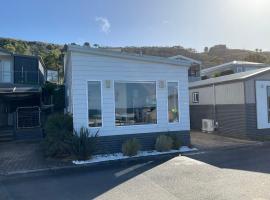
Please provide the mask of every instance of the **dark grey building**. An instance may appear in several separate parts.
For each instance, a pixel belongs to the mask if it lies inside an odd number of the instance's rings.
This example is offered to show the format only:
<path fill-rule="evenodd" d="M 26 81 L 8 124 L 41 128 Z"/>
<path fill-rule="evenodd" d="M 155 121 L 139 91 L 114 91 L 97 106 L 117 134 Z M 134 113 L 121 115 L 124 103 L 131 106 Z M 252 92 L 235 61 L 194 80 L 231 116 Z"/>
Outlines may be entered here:
<path fill-rule="evenodd" d="M 8 52 L 0 48 L 0 141 L 2 141 L 14 139 L 40 137 L 42 132 L 40 126 L 41 125 L 40 118 L 41 96 L 41 87 L 45 81 L 45 76 L 44 78 L 45 70 L 40 57 L 19 55 Z"/>
<path fill-rule="evenodd" d="M 202 119 L 212 119 L 216 124 L 216 132 L 222 134 L 238 137 L 258 138 L 258 139 L 270 136 L 270 67 L 263 68 L 215 78 L 194 82 L 189 84 L 190 108 L 190 113 L 191 129 L 202 129 Z"/>

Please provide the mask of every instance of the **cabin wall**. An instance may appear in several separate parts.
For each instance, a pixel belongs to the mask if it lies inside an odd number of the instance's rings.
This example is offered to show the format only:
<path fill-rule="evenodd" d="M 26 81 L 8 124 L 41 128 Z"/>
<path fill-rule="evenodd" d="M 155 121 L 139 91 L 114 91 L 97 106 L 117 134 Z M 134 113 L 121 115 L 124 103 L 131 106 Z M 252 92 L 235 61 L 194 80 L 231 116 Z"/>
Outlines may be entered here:
<path fill-rule="evenodd" d="M 88 115 L 87 104 L 88 100 L 87 91 L 87 82 L 91 80 L 100 80 L 102 83 L 102 106 L 103 126 L 100 128 L 90 128 L 90 130 L 95 131 L 99 129 L 100 136 L 106 136 L 134 134 L 143 134 L 157 132 L 165 132 L 176 131 L 186 133 L 190 130 L 189 121 L 188 86 L 188 79 L 187 68 L 173 65 L 149 62 L 105 56 L 100 56 L 83 53 L 71 52 L 72 74 L 70 82 L 72 81 L 72 95 L 73 99 L 72 103 L 73 107 L 73 118 L 74 126 L 77 130 L 82 127 L 88 127 Z M 115 122 L 114 89 L 113 85 L 114 81 L 156 81 L 157 109 L 157 124 L 122 126 L 115 126 Z M 169 81 L 177 81 L 179 86 L 178 91 L 179 97 L 180 123 L 168 123 L 167 98 L 167 87 L 160 88 L 158 84 L 160 80 Z M 105 80 L 110 80 L 112 84 L 110 88 L 105 87 Z"/>

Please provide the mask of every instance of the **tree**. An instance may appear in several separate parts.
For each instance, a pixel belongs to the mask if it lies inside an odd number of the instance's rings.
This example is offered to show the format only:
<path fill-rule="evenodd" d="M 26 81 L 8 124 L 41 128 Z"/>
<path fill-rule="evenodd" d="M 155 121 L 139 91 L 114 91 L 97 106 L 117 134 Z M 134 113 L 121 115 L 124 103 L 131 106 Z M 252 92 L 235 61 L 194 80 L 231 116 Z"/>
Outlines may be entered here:
<path fill-rule="evenodd" d="M 61 51 L 59 49 L 55 49 L 51 51 L 45 56 L 44 61 L 46 66 L 49 67 L 59 68 L 59 67 L 61 64 L 60 58 L 61 56 Z"/>
<path fill-rule="evenodd" d="M 16 48 L 11 44 L 6 44 L 1 47 L 4 49 L 5 49 L 10 52 L 14 53 L 16 50 Z"/>
<path fill-rule="evenodd" d="M 98 44 L 94 44 L 93 47 L 95 48 L 99 48 L 99 45 Z"/>
<path fill-rule="evenodd" d="M 208 53 L 208 47 L 204 47 L 204 52 L 207 53 Z"/>
<path fill-rule="evenodd" d="M 246 56 L 244 60 L 246 61 L 253 62 L 264 63 L 268 60 L 267 59 L 264 55 L 257 53 L 253 53 L 249 54 L 247 57 Z"/>
<path fill-rule="evenodd" d="M 84 46 L 90 47 L 90 43 L 88 42 L 84 42 Z"/>

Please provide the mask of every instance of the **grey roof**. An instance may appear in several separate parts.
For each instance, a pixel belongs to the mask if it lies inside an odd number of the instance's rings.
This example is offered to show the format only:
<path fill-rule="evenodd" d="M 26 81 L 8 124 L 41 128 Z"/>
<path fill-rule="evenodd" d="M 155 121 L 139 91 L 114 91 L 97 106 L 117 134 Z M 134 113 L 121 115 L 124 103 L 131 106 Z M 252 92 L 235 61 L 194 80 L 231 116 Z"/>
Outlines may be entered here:
<path fill-rule="evenodd" d="M 192 63 L 195 63 L 201 65 L 201 61 L 196 60 L 182 55 L 178 55 L 174 56 L 168 57 L 169 59 L 173 59 L 180 60 L 178 59 L 186 60 Z"/>
<path fill-rule="evenodd" d="M 201 73 L 204 74 L 215 71 L 215 70 L 219 70 L 220 69 L 229 67 L 235 65 L 241 65 L 250 66 L 254 66 L 262 68 L 269 66 L 269 65 L 264 63 L 260 63 L 244 61 L 234 61 L 230 62 L 219 65 L 205 69 L 201 70 Z"/>
<path fill-rule="evenodd" d="M 120 58 L 124 59 L 137 60 L 148 62 L 159 63 L 174 65 L 182 67 L 189 67 L 190 65 L 190 61 L 184 60 L 169 59 L 169 58 L 155 56 L 143 55 L 138 54 L 130 53 L 115 51 L 110 50 L 101 48 L 94 48 L 76 45 L 68 45 L 68 51 L 83 53 L 86 53 L 94 55 L 104 56 Z"/>
<path fill-rule="evenodd" d="M 212 78 L 204 80 L 192 82 L 189 85 L 190 88 L 199 87 L 209 85 L 217 84 L 225 82 L 236 81 L 240 81 L 248 78 L 253 77 L 266 72 L 270 72 L 270 67 L 266 67 L 264 68 L 257 69 L 253 70 L 250 70 L 245 72 L 237 73 L 229 75 L 222 76 L 220 77 Z"/>

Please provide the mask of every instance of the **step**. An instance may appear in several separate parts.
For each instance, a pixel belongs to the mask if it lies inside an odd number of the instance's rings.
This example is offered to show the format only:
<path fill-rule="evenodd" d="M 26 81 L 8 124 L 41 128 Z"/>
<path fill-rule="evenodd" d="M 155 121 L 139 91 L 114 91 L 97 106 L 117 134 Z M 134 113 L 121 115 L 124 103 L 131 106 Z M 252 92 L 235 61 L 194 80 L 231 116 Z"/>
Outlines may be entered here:
<path fill-rule="evenodd" d="M 11 137 L 0 138 L 0 143 L 3 142 L 8 142 L 14 140 L 13 136 Z"/>
<path fill-rule="evenodd" d="M 0 138 L 7 137 L 13 137 L 14 133 L 13 135 L 13 132 L 9 133 L 6 133 L 2 134 L 1 132 L 0 137 Z"/>
<path fill-rule="evenodd" d="M 5 142 L 12 141 L 14 138 L 14 134 L 13 130 L 1 130 L 0 133 L 0 142 Z"/>

